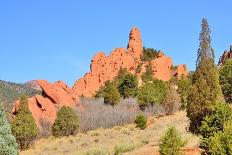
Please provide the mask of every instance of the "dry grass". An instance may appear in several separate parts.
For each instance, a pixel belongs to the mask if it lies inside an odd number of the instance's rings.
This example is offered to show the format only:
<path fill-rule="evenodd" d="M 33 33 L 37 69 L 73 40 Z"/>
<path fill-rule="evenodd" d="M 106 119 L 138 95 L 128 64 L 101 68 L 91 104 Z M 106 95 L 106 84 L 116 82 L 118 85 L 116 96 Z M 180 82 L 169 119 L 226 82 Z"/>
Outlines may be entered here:
<path fill-rule="evenodd" d="M 130 124 L 122 127 L 116 126 L 110 129 L 102 129 L 102 128 L 90 131 L 84 134 L 80 133 L 75 136 L 65 137 L 61 138 L 57 138 L 51 137 L 37 141 L 34 147 L 29 150 L 21 152 L 20 155 L 54 155 L 103 155 L 114 154 L 116 150 L 120 153 L 124 153 L 132 155 L 137 154 L 143 154 L 145 150 L 145 154 L 149 155 L 149 151 L 157 152 L 158 148 L 159 141 L 164 132 L 168 127 L 172 126 L 176 127 L 181 134 L 183 138 L 187 140 L 187 147 L 193 148 L 198 146 L 199 142 L 199 138 L 187 132 L 186 129 L 189 123 L 185 112 L 181 111 L 173 115 L 158 118 L 150 117 L 148 121 L 148 127 L 144 130 L 140 130 L 136 128 L 134 124 Z"/>

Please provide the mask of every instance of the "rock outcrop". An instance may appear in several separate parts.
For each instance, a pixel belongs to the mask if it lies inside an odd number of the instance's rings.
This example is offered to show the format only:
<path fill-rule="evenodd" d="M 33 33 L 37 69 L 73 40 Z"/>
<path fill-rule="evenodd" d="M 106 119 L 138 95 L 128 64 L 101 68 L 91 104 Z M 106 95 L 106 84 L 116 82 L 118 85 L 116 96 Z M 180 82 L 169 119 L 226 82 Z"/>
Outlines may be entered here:
<path fill-rule="evenodd" d="M 142 65 L 140 75 L 146 70 L 145 67 L 148 64 L 142 62 L 140 58 L 143 52 L 143 48 L 142 41 L 138 28 L 133 27 L 129 35 L 129 41 L 127 49 L 123 48 L 118 48 L 114 49 L 110 55 L 106 56 L 103 52 L 99 52 L 99 53 L 95 55 L 91 62 L 90 68 L 90 72 L 86 73 L 83 77 L 75 82 L 73 89 L 77 96 L 85 96 L 90 97 L 94 95 L 95 93 L 106 81 L 111 80 L 116 77 L 120 68 L 126 68 L 130 72 L 134 74 L 139 64 Z M 156 59 L 154 59 L 151 63 L 154 75 L 154 79 L 155 78 L 166 81 L 170 79 L 171 77 L 175 76 L 179 79 L 182 75 L 186 76 L 188 72 L 186 65 L 180 65 L 173 71 L 173 63 L 171 58 L 166 56 L 161 52 Z"/>
<path fill-rule="evenodd" d="M 225 50 L 222 56 L 220 56 L 218 64 L 219 66 L 225 64 L 226 60 L 231 59 L 232 57 L 232 44 L 230 47 L 230 50 L 226 51 L 228 50 Z"/>
<path fill-rule="evenodd" d="M 53 124 L 54 121 L 56 117 L 56 114 L 59 109 L 60 108 L 65 105 L 66 106 L 74 107 L 78 105 L 79 100 L 78 96 L 74 95 L 74 93 L 64 82 L 60 81 L 58 81 L 53 84 L 52 84 L 45 80 L 38 80 L 36 81 L 40 87 L 42 91 L 42 95 L 35 95 L 35 96 L 28 99 L 29 108 L 35 120 L 38 127 L 41 127 L 41 121 L 46 121 L 52 124 Z M 20 106 L 20 101 L 18 100 L 15 105 L 13 109 L 13 115 L 17 114 L 17 112 Z"/>
<path fill-rule="evenodd" d="M 141 61 L 141 57 L 143 53 L 143 49 L 142 40 L 138 28 L 133 27 L 129 35 L 129 42 L 127 48 L 115 48 L 108 57 L 102 51 L 95 55 L 91 62 L 90 68 L 90 72 L 86 73 L 83 77 L 76 81 L 72 89 L 67 86 L 64 82 L 58 81 L 52 84 L 47 81 L 43 80 L 32 81 L 27 84 L 30 86 L 42 91 L 42 95 L 37 95 L 28 99 L 29 103 L 29 107 L 31 112 L 37 123 L 38 127 L 41 127 L 41 121 L 45 120 L 46 121 L 52 124 L 56 118 L 56 114 L 60 107 L 65 106 L 75 107 L 76 106 L 82 106 L 79 104 L 79 96 L 84 96 L 89 97 L 94 96 L 96 92 L 106 81 L 111 80 L 117 76 L 120 68 L 126 68 L 130 72 L 137 75 L 139 78 L 146 70 L 146 66 L 149 63 Z M 157 58 L 151 61 L 151 65 L 154 77 L 155 78 L 166 81 L 170 79 L 174 76 L 179 78 L 183 75 L 185 76 L 188 74 L 186 65 L 180 65 L 176 67 L 173 67 L 173 60 L 169 57 L 165 56 L 163 52 L 160 52 L 157 57 Z M 13 109 L 13 115 L 17 114 L 20 104 L 18 100 Z M 138 65 L 141 69 L 138 74 Z"/>

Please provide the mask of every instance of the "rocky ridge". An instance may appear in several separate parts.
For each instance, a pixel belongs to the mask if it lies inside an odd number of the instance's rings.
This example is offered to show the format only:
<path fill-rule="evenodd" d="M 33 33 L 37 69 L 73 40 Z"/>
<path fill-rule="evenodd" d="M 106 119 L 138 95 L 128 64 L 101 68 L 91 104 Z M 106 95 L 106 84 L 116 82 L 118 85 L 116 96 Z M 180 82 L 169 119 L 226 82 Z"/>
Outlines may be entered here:
<path fill-rule="evenodd" d="M 86 73 L 83 77 L 75 82 L 73 89 L 75 93 L 79 96 L 86 96 L 90 97 L 94 95 L 97 90 L 108 80 L 112 80 L 115 76 L 116 77 L 120 68 L 125 68 L 134 75 L 139 64 L 141 65 L 141 72 L 137 75 L 142 75 L 146 71 L 145 67 L 147 63 L 142 62 L 140 58 L 143 53 L 143 46 L 141 37 L 139 29 L 135 27 L 133 27 L 129 35 L 129 42 L 127 48 L 117 48 L 113 50 L 109 56 L 106 56 L 103 52 L 99 52 L 99 53 L 95 55 L 91 62 L 90 68 L 90 72 Z M 163 52 L 160 52 L 157 58 L 152 61 L 151 62 L 154 78 L 166 81 L 170 80 L 173 76 L 180 78 L 182 75 L 187 76 L 188 71 L 186 65 L 179 65 L 175 68 L 173 68 L 173 62 L 171 57 L 165 56 Z"/>
<path fill-rule="evenodd" d="M 83 77 L 76 81 L 73 88 L 69 88 L 64 82 L 58 81 L 53 84 L 45 80 L 38 80 L 29 82 L 28 85 L 29 85 L 43 91 L 41 95 L 36 95 L 28 99 L 29 103 L 29 108 L 32 114 L 36 121 L 37 126 L 41 128 L 41 121 L 45 120 L 53 125 L 54 119 L 55 121 L 57 111 L 63 106 L 69 106 L 73 107 L 80 106 L 79 100 L 79 96 L 92 97 L 95 93 L 106 81 L 111 80 L 118 75 L 118 71 L 122 68 L 126 68 L 130 72 L 137 75 L 139 79 L 146 70 L 146 66 L 149 62 L 142 62 L 141 57 L 143 53 L 143 47 L 139 29 L 135 27 L 133 27 L 129 35 L 129 42 L 127 48 L 117 48 L 113 50 L 109 56 L 107 56 L 102 52 L 97 53 L 92 60 L 90 66 L 90 72 L 86 73 Z M 188 71 L 186 65 L 179 65 L 176 67 L 172 67 L 174 66 L 171 57 L 165 56 L 163 52 L 160 52 L 157 58 L 151 61 L 151 64 L 154 78 L 166 81 L 170 80 L 173 77 L 180 78 L 183 74 L 183 76 L 187 76 Z M 13 109 L 13 115 L 17 114 L 17 112 L 20 106 L 20 102 L 17 100 Z M 135 70 L 139 67 L 137 66 L 141 66 L 139 73 Z"/>

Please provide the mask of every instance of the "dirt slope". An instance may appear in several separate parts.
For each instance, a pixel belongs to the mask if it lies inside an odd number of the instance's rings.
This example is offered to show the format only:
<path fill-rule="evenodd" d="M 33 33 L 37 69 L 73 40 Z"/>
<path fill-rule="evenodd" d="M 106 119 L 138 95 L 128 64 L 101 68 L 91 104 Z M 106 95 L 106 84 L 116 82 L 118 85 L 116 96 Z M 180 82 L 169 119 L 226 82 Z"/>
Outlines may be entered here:
<path fill-rule="evenodd" d="M 182 149 L 184 154 L 189 155 L 195 155 L 200 154 L 198 149 L 199 141 L 199 137 L 194 136 L 186 131 L 189 122 L 185 112 L 181 111 L 173 115 L 164 117 L 157 118 L 151 117 L 148 122 L 149 123 L 148 128 L 144 130 L 140 130 L 136 128 L 134 124 L 132 124 L 122 127 L 117 126 L 111 129 L 99 129 L 87 132 L 86 134 L 80 133 L 78 135 L 74 136 L 59 138 L 50 137 L 46 139 L 42 139 L 36 142 L 35 146 L 31 149 L 20 153 L 22 155 L 55 155 L 72 155 L 97 154 L 101 155 L 108 154 L 114 154 L 115 148 L 122 148 L 127 151 L 126 155 L 154 155 L 158 154 L 158 147 L 159 141 L 164 132 L 168 127 L 172 126 L 176 127 L 181 134 L 184 139 L 187 140 L 187 145 Z"/>

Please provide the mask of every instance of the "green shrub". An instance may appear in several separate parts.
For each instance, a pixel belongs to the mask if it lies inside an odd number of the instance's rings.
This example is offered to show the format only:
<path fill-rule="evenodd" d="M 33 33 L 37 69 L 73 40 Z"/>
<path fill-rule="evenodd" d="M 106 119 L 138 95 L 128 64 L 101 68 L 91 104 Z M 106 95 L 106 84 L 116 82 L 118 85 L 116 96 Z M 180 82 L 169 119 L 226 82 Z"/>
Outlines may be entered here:
<path fill-rule="evenodd" d="M 166 83 L 160 80 L 154 80 L 150 82 L 147 82 L 140 87 L 139 88 L 138 95 L 137 97 L 138 103 L 141 109 L 143 110 L 147 107 L 151 105 L 152 107 L 155 104 L 160 104 L 161 102 L 164 98 L 167 90 L 167 87 Z"/>
<path fill-rule="evenodd" d="M 180 148 L 184 146 L 185 144 L 185 143 L 182 139 L 178 132 L 177 131 L 174 127 L 170 127 L 162 138 L 161 138 L 159 146 L 159 151 L 161 155 L 179 155 L 180 153 Z"/>
<path fill-rule="evenodd" d="M 227 121 L 232 120 L 232 110 L 227 104 L 223 103 L 218 103 L 215 108 L 211 114 L 205 117 L 203 121 L 202 120 L 202 125 L 200 128 L 200 134 L 201 134 L 203 138 L 201 143 L 201 147 L 207 150 L 209 146 L 210 141 L 211 141 L 213 136 L 219 132 L 222 132 L 224 129 L 224 125 Z"/>
<path fill-rule="evenodd" d="M 57 116 L 57 117 L 52 127 L 52 134 L 57 137 L 61 136 L 65 136 L 74 135 L 76 134 L 79 128 L 79 119 L 77 115 L 75 113 L 71 107 L 64 106 L 58 111 Z"/>
<path fill-rule="evenodd" d="M 123 98 L 135 97 L 137 94 L 138 85 L 138 81 L 137 77 L 130 73 L 128 73 L 124 75 L 119 78 L 119 83 L 118 88 L 119 92 Z"/>
<path fill-rule="evenodd" d="M 123 142 L 120 144 L 115 146 L 114 149 L 114 155 L 120 155 L 126 152 L 127 152 L 131 151 L 135 149 L 135 145 L 133 143 L 129 143 Z"/>
<path fill-rule="evenodd" d="M 28 100 L 26 96 L 23 96 L 20 100 L 20 107 L 18 113 L 17 113 L 15 118 L 12 123 L 12 132 L 16 139 L 20 147 L 20 149 L 27 149 L 32 143 L 36 138 L 39 132 L 34 119 L 29 109 L 28 104 Z"/>
<path fill-rule="evenodd" d="M 139 114 L 138 116 L 137 114 L 135 121 L 136 127 L 137 127 L 143 130 L 147 127 L 147 120 L 145 116 L 141 114 Z"/>
<path fill-rule="evenodd" d="M 232 61 L 230 60 L 228 60 L 222 67 L 220 70 L 220 73 L 219 80 L 222 90 L 224 97 L 227 103 L 232 103 Z"/>
<path fill-rule="evenodd" d="M 191 86 L 191 82 L 189 78 L 185 79 L 186 78 L 180 78 L 182 79 L 178 81 L 178 90 L 177 90 L 180 96 L 181 104 L 182 102 L 181 107 L 182 109 L 186 109 L 187 105 L 187 99 Z"/>
<path fill-rule="evenodd" d="M 3 155 L 17 155 L 18 153 L 18 148 L 17 148 L 18 146 L 15 138 L 12 134 L 11 130 L 10 125 L 7 120 L 4 112 L 2 107 L 0 107 L 0 154 Z M 1 104 L 0 106 L 2 106 Z"/>
<path fill-rule="evenodd" d="M 232 155 L 232 121 L 229 121 L 224 124 L 224 128 L 223 131 L 220 131 L 218 132 L 213 136 L 209 138 L 209 142 L 208 147 L 206 151 L 207 154 L 212 155 Z"/>
<path fill-rule="evenodd" d="M 120 100 L 120 94 L 116 86 L 113 82 L 108 81 L 105 83 L 105 87 L 103 95 L 104 99 L 104 103 L 110 105 L 114 106 L 118 104 Z"/>

